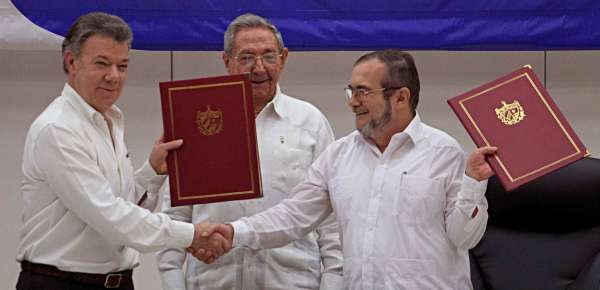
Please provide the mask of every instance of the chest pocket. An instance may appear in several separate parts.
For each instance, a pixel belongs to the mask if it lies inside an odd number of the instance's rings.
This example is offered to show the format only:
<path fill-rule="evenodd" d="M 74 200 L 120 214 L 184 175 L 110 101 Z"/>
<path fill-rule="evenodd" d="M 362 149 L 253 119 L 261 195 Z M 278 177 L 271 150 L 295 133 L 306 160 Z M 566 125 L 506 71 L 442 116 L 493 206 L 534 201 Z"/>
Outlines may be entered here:
<path fill-rule="evenodd" d="M 293 188 L 305 178 L 307 170 L 311 163 L 312 159 L 312 152 L 307 151 L 286 146 L 276 146 L 273 151 L 274 161 L 271 184 L 274 189 L 284 193 L 287 197 L 290 195 Z"/>
<path fill-rule="evenodd" d="M 443 219 L 443 214 L 445 206 L 445 194 L 443 190 L 443 184 L 438 180 L 405 174 L 400 177 L 400 185 L 394 203 L 394 213 L 401 223 L 416 225 L 425 225 L 430 224 L 439 219 Z"/>

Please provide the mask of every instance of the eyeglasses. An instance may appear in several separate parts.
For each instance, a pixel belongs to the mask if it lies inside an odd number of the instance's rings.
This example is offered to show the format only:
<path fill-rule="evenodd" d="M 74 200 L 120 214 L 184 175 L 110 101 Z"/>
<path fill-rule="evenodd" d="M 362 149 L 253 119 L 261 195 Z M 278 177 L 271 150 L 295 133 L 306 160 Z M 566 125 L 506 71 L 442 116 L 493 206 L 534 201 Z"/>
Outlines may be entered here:
<path fill-rule="evenodd" d="M 256 55 L 247 53 L 243 53 L 233 57 L 240 65 L 247 67 L 251 67 L 255 65 L 257 59 L 262 59 L 263 64 L 269 64 L 271 65 L 276 64 L 279 58 L 283 54 L 276 52 L 268 52 L 261 55 Z"/>
<path fill-rule="evenodd" d="M 355 89 L 349 86 L 344 88 L 345 96 L 348 101 L 349 101 L 353 98 L 351 97 L 356 97 L 356 99 L 360 101 L 364 100 L 364 98 L 373 93 L 381 91 L 396 90 L 401 88 L 403 87 L 388 87 L 373 89 L 357 88 Z"/>

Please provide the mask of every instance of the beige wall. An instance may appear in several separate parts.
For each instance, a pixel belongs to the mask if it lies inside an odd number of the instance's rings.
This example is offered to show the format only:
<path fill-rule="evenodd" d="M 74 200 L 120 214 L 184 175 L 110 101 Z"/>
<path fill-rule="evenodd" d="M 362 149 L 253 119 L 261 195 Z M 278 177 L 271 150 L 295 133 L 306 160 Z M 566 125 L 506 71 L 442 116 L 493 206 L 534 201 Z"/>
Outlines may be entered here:
<path fill-rule="evenodd" d="M 594 157 L 600 157 L 600 113 L 598 97 L 600 86 L 596 70 L 600 65 L 600 51 L 570 52 L 549 52 L 545 58 L 543 52 L 447 52 L 428 51 L 414 53 L 420 71 L 422 90 L 419 111 L 424 121 L 448 132 L 460 141 L 467 151 L 474 146 L 446 103 L 447 99 L 526 64 L 531 64 L 542 80 L 546 71 L 547 86 L 554 99 Z M 42 52 L 0 51 L 0 114 L 2 122 L 0 133 L 1 150 L 0 183 L 2 190 L 2 201 L 0 205 L 0 256 L 4 262 L 0 276 L 0 285 L 6 285 L 7 289 L 14 287 L 18 273 L 18 265 L 14 260 L 18 239 L 22 203 L 19 191 L 21 176 L 20 166 L 23 143 L 28 126 L 43 109 L 61 90 L 64 80 L 58 51 Z M 353 118 L 345 104 L 342 89 L 348 82 L 352 63 L 363 52 L 291 52 L 281 82 L 283 90 L 289 94 L 308 100 L 319 107 L 330 121 L 338 138 L 354 130 Z M 171 72 L 171 58 L 169 52 L 136 52 L 132 56 L 128 85 L 119 103 L 126 116 L 126 140 L 136 165 L 140 165 L 146 158 L 153 141 L 161 132 L 160 102 L 157 83 L 169 79 Z M 225 74 L 219 52 L 175 52 L 173 59 L 173 76 L 178 79 Z M 135 278 L 137 289 L 161 289 L 153 255 L 144 255 L 141 267 L 136 270 Z"/>

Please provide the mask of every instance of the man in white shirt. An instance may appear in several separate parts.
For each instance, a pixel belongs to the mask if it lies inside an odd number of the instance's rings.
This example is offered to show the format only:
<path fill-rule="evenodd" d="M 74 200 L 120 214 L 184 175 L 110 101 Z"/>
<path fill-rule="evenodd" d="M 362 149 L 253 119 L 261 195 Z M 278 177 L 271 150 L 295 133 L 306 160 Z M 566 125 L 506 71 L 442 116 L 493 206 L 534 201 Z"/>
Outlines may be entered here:
<path fill-rule="evenodd" d="M 200 236 L 201 226 L 172 220 L 167 215 L 150 213 L 160 204 L 161 197 L 156 194 L 165 177 L 167 152 L 182 145 L 181 139 L 165 143 L 159 139 L 154 146 L 148 160 L 142 168 L 134 172 L 124 140 L 123 114 L 114 104 L 120 96 L 126 78 L 132 34 L 127 24 L 119 17 L 103 13 L 90 13 L 79 18 L 70 29 L 63 43 L 63 67 L 68 79 L 61 94 L 38 116 L 29 129 L 24 147 L 22 194 L 24 201 L 21 232 L 17 258 L 22 268 L 16 288 L 20 290 L 39 289 L 133 289 L 132 269 L 138 265 L 138 251 L 147 252 L 169 247 L 186 247 L 197 248 L 206 243 Z M 222 253 L 229 245 L 216 251 Z M 215 246 L 218 236 L 213 242 Z"/>
<path fill-rule="evenodd" d="M 280 32 L 270 21 L 253 14 L 244 14 L 233 20 L 224 35 L 224 51 L 222 57 L 229 74 L 248 73 L 252 83 L 261 171 L 264 195 L 261 199 L 169 208 L 165 210 L 173 219 L 196 223 L 210 219 L 229 222 L 258 213 L 277 204 L 288 196 L 294 186 L 304 179 L 309 166 L 334 138 L 332 130 L 324 115 L 312 105 L 284 94 L 278 86 L 278 80 L 287 59 L 288 51 L 284 46 Z M 259 251 L 247 248 L 236 248 L 211 265 L 200 263 L 195 259 L 188 259 L 184 270 L 186 253 L 181 247 L 162 251 L 157 257 L 164 289 L 208 290 L 233 289 L 342 289 L 342 257 L 338 227 L 333 216 L 329 216 L 313 231 L 308 231 L 294 242 L 280 248 Z M 165 205 L 171 204 L 166 200 Z"/>
<path fill-rule="evenodd" d="M 294 189 L 294 194 L 276 206 L 252 217 L 244 218 L 227 225 L 215 225 L 206 235 L 215 230 L 233 241 L 234 247 L 248 247 L 252 249 L 279 247 L 305 234 L 333 211 L 340 225 L 343 248 L 345 289 L 429 290 L 434 289 L 472 289 L 467 250 L 476 245 L 484 232 L 487 220 L 487 202 L 484 195 L 488 177 L 493 173 L 483 157 L 496 151 L 496 147 L 483 147 L 475 150 L 467 160 L 458 143 L 448 135 L 423 123 L 416 110 L 420 87 L 416 67 L 410 54 L 396 50 L 385 50 L 367 54 L 358 59 L 353 68 L 350 85 L 346 89 L 348 104 L 356 116 L 356 131 L 330 145 L 309 169 L 306 179 Z M 206 260 L 202 250 L 195 255 Z"/>

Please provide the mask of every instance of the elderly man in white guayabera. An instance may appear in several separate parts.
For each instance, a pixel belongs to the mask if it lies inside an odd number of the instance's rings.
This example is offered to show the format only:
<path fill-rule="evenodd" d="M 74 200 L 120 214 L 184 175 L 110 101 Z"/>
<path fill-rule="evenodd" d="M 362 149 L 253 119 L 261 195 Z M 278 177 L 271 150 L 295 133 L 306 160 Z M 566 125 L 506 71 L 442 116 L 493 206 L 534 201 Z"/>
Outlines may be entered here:
<path fill-rule="evenodd" d="M 332 129 L 323 114 L 311 104 L 286 95 L 277 84 L 287 59 L 288 51 L 277 28 L 267 20 L 254 14 L 245 14 L 233 19 L 225 33 L 223 59 L 228 74 L 248 73 L 252 83 L 261 172 L 264 195 L 261 199 L 169 208 L 165 210 L 172 218 L 189 222 L 202 222 L 207 220 L 232 221 L 261 212 L 288 197 L 293 187 L 305 177 L 308 168 L 334 139 Z M 208 289 L 281 289 L 343 289 L 342 268 L 342 257 L 338 226 L 333 215 L 329 216 L 294 242 L 277 249 L 257 250 L 246 248 L 233 249 L 213 264 L 203 264 L 194 259 L 187 259 L 187 270 L 183 270 L 186 253 L 181 247 L 161 251 L 158 256 L 159 269 L 165 289 L 203 290 Z M 171 204 L 166 200 L 165 205 Z"/>

